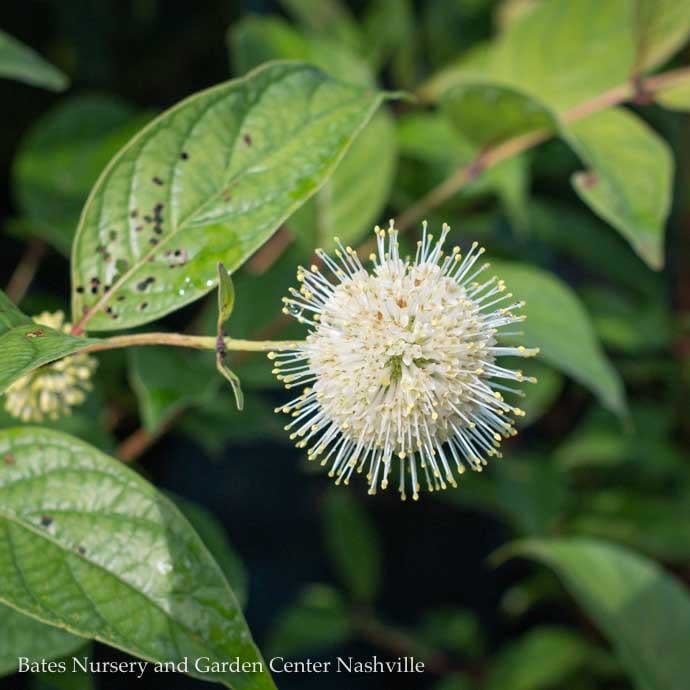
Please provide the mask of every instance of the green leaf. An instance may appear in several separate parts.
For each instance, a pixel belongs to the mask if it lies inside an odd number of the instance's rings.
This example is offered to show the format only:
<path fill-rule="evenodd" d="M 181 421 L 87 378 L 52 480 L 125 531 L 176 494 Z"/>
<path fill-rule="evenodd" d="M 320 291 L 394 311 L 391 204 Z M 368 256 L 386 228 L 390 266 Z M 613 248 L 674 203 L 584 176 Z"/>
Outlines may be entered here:
<path fill-rule="evenodd" d="M 483 0 L 471 0 L 467 2 L 450 3 L 446 0 L 426 0 L 418 9 L 420 16 L 416 21 L 417 31 L 423 39 L 424 63 L 435 67 L 447 64 L 459 55 L 464 53 L 489 33 L 491 26 L 490 8 L 494 3 L 488 3 Z"/>
<path fill-rule="evenodd" d="M 356 135 L 382 103 L 381 93 L 336 82 L 312 67 L 298 63 L 271 63 L 245 76 L 191 96 L 153 121 L 113 159 L 95 186 L 83 211 L 72 254 L 73 313 L 92 331 L 126 328 L 154 320 L 204 295 L 216 285 L 218 261 L 233 272 L 326 180 Z M 92 294 L 93 277 L 100 280 Z"/>
<path fill-rule="evenodd" d="M 54 91 L 61 91 L 67 88 L 69 82 L 66 76 L 52 65 L 47 62 L 33 50 L 6 33 L 0 30 L 0 76 Z"/>
<path fill-rule="evenodd" d="M 675 53 L 687 40 L 690 33 L 690 4 L 673 0 L 634 0 L 634 9 L 637 49 L 636 64 L 639 69 L 649 70 L 663 63 Z"/>
<path fill-rule="evenodd" d="M 145 428 L 150 431 L 154 431 L 163 423 L 184 408 L 202 404 L 212 398 L 217 388 L 217 384 L 212 353 L 187 351 L 164 347 L 132 348 L 129 352 L 129 379 L 138 401 L 140 414 Z"/>
<path fill-rule="evenodd" d="M 235 302 L 235 293 L 232 279 L 222 263 L 218 263 L 218 310 L 217 335 L 222 336 L 224 325 L 230 317 L 233 311 Z"/>
<path fill-rule="evenodd" d="M 630 0 L 608 0 L 605 4 L 593 0 L 555 0 L 542 3 L 508 28 L 495 43 L 492 52 L 488 76 L 532 94 L 548 105 L 560 111 L 593 97 L 610 88 L 627 81 L 634 62 L 635 52 L 634 18 Z"/>
<path fill-rule="evenodd" d="M 389 62 L 394 83 L 405 88 L 413 84 L 416 77 L 416 65 L 421 46 L 416 39 L 416 20 L 412 0 L 372 0 L 367 5 L 361 24 L 365 35 L 365 48 L 370 63 L 377 69 Z"/>
<path fill-rule="evenodd" d="M 606 635 L 627 671 L 641 690 L 685 690 L 690 672 L 690 659 L 687 653 L 687 642 L 690 637 L 690 597 L 680 583 L 654 563 L 627 549 L 600 541 L 585 539 L 562 539 L 558 540 L 533 540 L 518 542 L 509 548 L 509 555 L 533 558 L 554 569 L 568 590 Z"/>
<path fill-rule="evenodd" d="M 57 331 L 35 323 L 31 318 L 23 314 L 0 289 L 0 351 L 2 355 L 0 362 L 0 393 L 4 392 L 12 382 L 40 366 L 74 353 L 97 341 L 93 339 L 72 336 L 61 331 Z"/>
<path fill-rule="evenodd" d="M 480 41 L 434 74 L 417 88 L 416 94 L 422 101 L 431 103 L 439 101 L 450 88 L 467 81 L 487 79 L 491 65 L 491 61 L 493 57 L 493 44 L 488 41 Z"/>
<path fill-rule="evenodd" d="M 498 84 L 476 83 L 468 83 L 459 85 L 449 90 L 443 97 L 442 104 L 444 111 L 458 131 L 469 141 L 480 148 L 498 144 L 510 138 L 536 131 L 553 131 L 558 127 L 554 116 L 549 109 L 521 91 Z"/>
<path fill-rule="evenodd" d="M 34 323 L 29 317 L 22 313 L 20 309 L 11 301 L 4 291 L 0 290 L 0 337 L 13 329 L 20 326 L 24 326 L 30 323 Z"/>
<path fill-rule="evenodd" d="M 595 650 L 580 636 L 566 629 L 553 626 L 542 626 L 527 633 L 501 651 L 489 664 L 490 672 L 484 689 L 488 690 L 546 690 L 559 686 L 564 683 L 576 672 L 591 663 L 591 656 Z"/>
<path fill-rule="evenodd" d="M 228 367 L 227 356 L 223 342 L 224 333 L 223 328 L 225 323 L 229 318 L 234 308 L 235 294 L 233 282 L 223 264 L 219 262 L 218 267 L 218 314 L 216 335 L 217 339 L 216 344 L 216 368 L 230 384 L 234 395 L 237 409 L 241 411 L 244 406 L 244 398 L 239 377 Z"/>
<path fill-rule="evenodd" d="M 229 27 L 226 38 L 234 73 L 241 75 L 266 62 L 277 59 L 305 60 L 305 54 L 308 50 L 308 43 L 305 37 L 294 29 L 287 21 L 273 16 L 262 16 L 248 15 Z"/>
<path fill-rule="evenodd" d="M 325 585 L 312 585 L 303 591 L 297 601 L 279 614 L 273 624 L 267 645 L 268 654 L 272 656 L 300 656 L 329 649 L 345 643 L 352 635 L 353 631 L 348 610 L 341 594 L 336 590 Z"/>
<path fill-rule="evenodd" d="M 373 87 L 375 80 L 369 65 L 360 57 L 359 51 L 354 51 L 320 32 L 299 33 L 286 21 L 270 16 L 255 16 L 249 15 L 230 27 L 227 38 L 231 59 L 237 73 L 242 74 L 270 60 L 299 60 L 319 68 L 332 77 L 348 83 Z"/>
<path fill-rule="evenodd" d="M 645 299 L 633 298 L 621 291 L 614 288 L 592 285 L 581 289 L 580 294 L 582 299 L 592 317 L 594 327 L 601 341 L 609 348 L 632 355 L 642 354 L 657 351 L 670 345 L 672 336 L 672 318 L 667 305 L 663 298 L 663 291 L 659 290 Z"/>
<path fill-rule="evenodd" d="M 220 521 L 199 504 L 177 496 L 171 496 L 175 503 L 196 531 L 220 567 L 227 579 L 241 607 L 245 608 L 248 596 L 248 575 L 240 557 L 235 551 L 228 540 L 225 529 Z"/>
<path fill-rule="evenodd" d="M 236 301 L 232 319 L 233 337 L 254 339 L 260 333 L 270 332 L 281 318 L 282 300 L 295 285 L 297 266 L 309 263 L 313 252 L 313 246 L 306 252 L 302 247 L 293 242 L 282 253 L 266 272 L 258 275 L 249 271 L 247 266 L 233 275 L 236 294 Z M 230 359 L 245 388 L 276 389 L 281 387 L 280 383 L 271 372 L 272 368 L 263 354 L 249 355 L 239 355 L 233 359 L 232 353 Z M 293 319 L 282 317 L 280 338 L 289 339 L 304 338 L 303 328 Z M 209 321 L 208 331 L 213 332 L 214 325 Z"/>
<path fill-rule="evenodd" d="M 582 498 L 578 513 L 568 522 L 568 532 L 580 536 L 590 536 L 609 540 L 629 546 L 661 560 L 682 564 L 690 558 L 690 506 L 687 493 L 678 495 L 670 495 L 660 498 L 622 489 L 609 489 L 586 494 Z"/>
<path fill-rule="evenodd" d="M 636 23 L 631 0 L 607 0 L 606 4 L 592 0 L 552 0 L 542 3 L 513 23 L 497 38 L 433 77 L 420 90 L 423 97 L 436 101 L 450 86 L 478 78 L 518 89 L 559 112 L 598 95 L 608 89 L 627 82 L 633 69 L 636 50 Z"/>
<path fill-rule="evenodd" d="M 634 114 L 622 109 L 609 109 L 563 127 L 563 136 L 588 166 L 589 170 L 573 175 L 573 184 L 580 197 L 599 215 L 614 226 L 631 244 L 638 254 L 654 269 L 663 266 L 663 247 L 664 227 L 670 208 L 673 171 L 673 159 L 669 146 Z"/>
<path fill-rule="evenodd" d="M 499 516 L 520 534 L 537 535 L 551 534 L 566 508 L 569 498 L 566 476 L 550 459 L 539 455 L 511 455 L 510 457 L 492 464 L 484 473 L 467 475 L 468 491 L 439 492 L 436 498 L 450 504 L 482 511 L 494 517 Z"/>
<path fill-rule="evenodd" d="M 674 411 L 671 405 L 644 404 L 638 402 L 632 405 L 630 412 L 630 428 L 624 429 L 614 424 L 612 416 L 604 410 L 593 408 L 587 416 L 560 445 L 554 455 L 554 460 L 566 470 L 580 470 L 590 475 L 595 468 L 606 469 L 624 463 L 629 463 L 622 471 L 644 477 L 646 481 L 653 478 L 663 482 L 678 475 L 678 470 L 683 467 L 683 460 L 672 444 Z"/>
<path fill-rule="evenodd" d="M 337 572 L 355 599 L 369 603 L 374 600 L 380 587 L 382 571 L 381 548 L 378 534 L 368 515 L 357 501 L 348 493 L 334 489 L 327 493 L 324 505 L 324 531 L 326 547 Z"/>
<path fill-rule="evenodd" d="M 605 406 L 618 414 L 623 414 L 625 410 L 624 393 L 620 377 L 607 359 L 595 337 L 588 315 L 570 288 L 550 273 L 528 265 L 493 261 L 492 266 L 498 276 L 505 281 L 508 288 L 517 298 L 527 303 L 523 311 L 528 318 L 520 325 L 525 337 L 518 338 L 520 344 L 539 347 L 541 358 L 594 392 Z"/>
<path fill-rule="evenodd" d="M 337 40 L 332 43 L 341 43 L 359 51 L 362 39 L 356 22 L 345 4 L 339 0 L 281 0 L 281 3 L 290 14 L 304 27 L 316 33 L 328 36 Z"/>
<path fill-rule="evenodd" d="M 333 245 L 333 238 L 338 237 L 345 243 L 355 243 L 374 226 L 386 204 L 393 181 L 397 155 L 394 122 L 387 112 L 381 111 L 376 114 L 356 138 L 351 147 L 333 174 L 313 198 L 298 210 L 287 222 L 287 227 L 310 253 L 316 247 L 330 249 Z M 332 76 L 347 82 L 370 86 L 375 82 L 369 67 L 358 55 L 347 48 L 317 35 L 302 36 L 285 23 L 273 18 L 249 17 L 232 27 L 229 36 L 234 63 L 246 68 L 254 66 L 259 59 L 298 58 L 313 64 Z"/>
<path fill-rule="evenodd" d="M 230 384 L 234 395 L 237 408 L 240 412 L 244 406 L 244 396 L 242 391 L 240 379 L 236 373 L 230 369 L 226 361 L 225 355 L 221 353 L 217 353 L 216 360 L 217 369 L 221 374 Z"/>
<path fill-rule="evenodd" d="M 443 98 L 444 111 L 459 132 L 481 149 L 500 143 L 510 138 L 536 132 L 560 131 L 561 135 L 591 169 L 573 176 L 573 184 L 582 198 L 593 210 L 610 223 L 627 239 L 642 258 L 653 268 L 659 268 L 663 261 L 663 234 L 665 222 L 670 209 L 673 161 L 669 146 L 636 116 L 623 109 L 610 109 L 568 124 L 561 123 L 547 107 L 525 93 L 499 84 L 467 82 L 450 89 Z"/>
<path fill-rule="evenodd" d="M 172 503 L 133 471 L 77 439 L 38 427 L 0 431 L 0 453 L 14 458 L 0 467 L 0 527 L 6 536 L 0 543 L 0 600 L 29 615 L 82 636 L 95 639 L 151 661 L 178 661 L 206 656 L 213 662 L 239 657 L 244 661 L 261 662 L 236 600 L 224 576 L 202 542 Z M 275 688 L 269 675 L 263 670 L 239 674 L 230 671 L 201 674 L 190 665 L 190 674 L 240 690 L 261 690 Z"/>
<path fill-rule="evenodd" d="M 674 110 L 683 111 L 690 111 L 690 78 L 689 80 L 677 84 L 670 88 L 659 91 L 655 95 L 655 101 L 664 107 Z"/>
<path fill-rule="evenodd" d="M 150 118 L 146 115 L 137 114 L 132 106 L 115 97 L 99 95 L 79 95 L 61 102 L 39 119 L 21 143 L 13 164 L 12 177 L 13 192 L 23 216 L 18 228 L 22 233 L 40 237 L 64 254 L 69 255 L 81 210 L 93 185 L 108 162 Z"/>
<path fill-rule="evenodd" d="M 7 675 L 17 670 L 19 657 L 27 657 L 30 661 L 50 660 L 73 653 L 85 644 L 85 640 L 58 628 L 47 625 L 27 616 L 7 606 L 0 604 L 0 676 Z"/>

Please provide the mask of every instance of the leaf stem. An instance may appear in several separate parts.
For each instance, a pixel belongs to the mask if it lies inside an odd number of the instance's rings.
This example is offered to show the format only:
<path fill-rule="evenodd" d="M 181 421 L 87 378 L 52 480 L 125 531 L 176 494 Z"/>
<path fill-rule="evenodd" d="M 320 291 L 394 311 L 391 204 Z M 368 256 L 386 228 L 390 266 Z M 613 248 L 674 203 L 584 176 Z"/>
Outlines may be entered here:
<path fill-rule="evenodd" d="M 38 239 L 32 239 L 28 244 L 24 254 L 21 258 L 10 279 L 5 290 L 8 297 L 17 305 L 22 300 L 29 288 L 39 268 L 47 249 L 45 243 Z"/>
<path fill-rule="evenodd" d="M 198 336 L 179 333 L 151 332 L 115 336 L 92 343 L 86 346 L 81 352 L 88 353 L 139 346 L 154 346 L 159 345 L 216 351 L 217 338 L 213 336 Z M 262 352 L 266 352 L 290 349 L 298 346 L 298 341 L 248 340 L 225 337 L 224 341 L 225 351 Z"/>
<path fill-rule="evenodd" d="M 530 149 L 554 136 L 555 131 L 542 129 L 522 134 L 483 150 L 469 163 L 455 171 L 452 175 L 430 191 L 398 217 L 396 224 L 399 230 L 407 229 L 421 219 L 430 211 L 451 198 L 467 184 L 476 178 L 478 174 L 509 158 Z M 559 118 L 563 123 L 568 124 L 585 118 L 590 115 L 633 99 L 641 93 L 650 96 L 684 82 L 690 80 L 690 67 L 683 67 L 641 79 L 637 78 L 612 88 L 559 114 Z"/>

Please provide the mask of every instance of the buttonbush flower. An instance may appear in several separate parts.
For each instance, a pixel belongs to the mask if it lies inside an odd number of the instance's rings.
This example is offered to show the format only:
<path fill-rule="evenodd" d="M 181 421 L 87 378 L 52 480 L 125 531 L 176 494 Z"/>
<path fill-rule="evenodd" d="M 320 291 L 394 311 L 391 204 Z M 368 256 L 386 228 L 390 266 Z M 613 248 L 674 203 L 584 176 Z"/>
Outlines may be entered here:
<path fill-rule="evenodd" d="M 84 402 L 87 394 L 92 388 L 90 379 L 97 365 L 96 359 L 86 354 L 75 354 L 34 370 L 13 382 L 6 392 L 5 408 L 11 415 L 24 421 L 40 422 L 47 418 L 54 420 L 71 413 L 71 408 Z M 59 311 L 54 313 L 44 312 L 32 318 L 37 323 L 56 330 L 70 331 L 70 324 L 64 322 L 64 313 Z"/>
<path fill-rule="evenodd" d="M 496 358 L 506 355 L 529 357 L 538 350 L 498 343 L 497 337 L 505 328 L 525 318 L 517 313 L 524 303 L 515 300 L 498 277 L 486 277 L 487 264 L 477 263 L 484 250 L 475 243 L 465 256 L 456 246 L 448 254 L 442 250 L 450 228 L 445 224 L 436 243 L 425 225 L 413 260 L 399 256 L 398 232 L 392 223 L 387 231 L 375 227 L 377 252 L 370 256 L 373 272 L 366 271 L 355 251 L 336 240 L 335 259 L 320 249 L 316 253 L 324 267 L 298 268 L 299 289 L 291 289 L 283 310 L 311 327 L 307 338 L 293 349 L 268 354 L 275 362 L 274 372 L 287 388 L 305 387 L 295 399 L 277 409 L 294 417 L 286 427 L 299 448 L 309 446 L 308 457 L 330 467 L 329 475 L 347 485 L 354 471 L 366 473 L 370 494 L 387 487 L 397 464 L 400 497 L 418 499 L 421 484 L 431 491 L 457 485 L 456 478 L 469 467 L 480 472 L 490 456 L 499 456 L 500 441 L 516 433 L 512 417 L 525 413 L 504 399 L 503 392 L 515 392 L 512 382 L 533 381 L 520 371 L 500 366 Z"/>

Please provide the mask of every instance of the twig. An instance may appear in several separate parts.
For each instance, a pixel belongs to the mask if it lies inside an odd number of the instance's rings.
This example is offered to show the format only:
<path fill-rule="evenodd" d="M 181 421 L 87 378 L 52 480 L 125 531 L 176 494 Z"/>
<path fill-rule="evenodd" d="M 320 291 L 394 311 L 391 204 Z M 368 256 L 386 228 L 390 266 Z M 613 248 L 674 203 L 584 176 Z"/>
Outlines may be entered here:
<path fill-rule="evenodd" d="M 42 240 L 36 239 L 30 239 L 24 253 L 16 267 L 8 283 L 5 291 L 7 295 L 14 303 L 18 304 L 22 300 L 29 288 L 34 278 L 42 260 L 46 252 L 46 245 Z"/>
<path fill-rule="evenodd" d="M 415 203 L 398 218 L 396 224 L 400 230 L 405 230 L 421 219 L 430 211 L 451 198 L 476 176 L 472 174 L 480 163 L 482 170 L 486 170 L 509 158 L 530 149 L 554 136 L 557 132 L 550 130 L 537 130 L 509 139 L 480 153 L 477 158 L 461 168 Z M 559 119 L 566 125 L 587 117 L 595 113 L 625 102 L 642 93 L 649 97 L 658 92 L 690 79 L 690 68 L 686 67 L 641 79 L 632 80 L 609 90 L 577 105 L 559 115 Z"/>
<path fill-rule="evenodd" d="M 426 670 L 441 676 L 454 672 L 462 670 L 454 667 L 450 658 L 443 652 L 429 647 L 421 643 L 405 632 L 389 625 L 379 620 L 370 614 L 360 612 L 353 616 L 353 625 L 358 634 L 365 640 L 395 656 L 411 656 L 423 662 Z"/>
<path fill-rule="evenodd" d="M 293 241 L 294 237 L 290 231 L 283 225 L 278 229 L 264 245 L 247 261 L 246 265 L 249 272 L 255 275 L 261 275 L 268 271 L 290 245 Z"/>
<path fill-rule="evenodd" d="M 175 412 L 157 426 L 154 430 L 150 431 L 143 427 L 139 428 L 120 443 L 116 451 L 116 456 L 123 462 L 128 464 L 134 462 L 170 430 L 184 410 L 184 408 Z"/>
<path fill-rule="evenodd" d="M 217 336 L 195 336 L 182 333 L 148 332 L 110 337 L 91 343 L 83 348 L 81 352 L 88 353 L 139 346 L 168 346 L 207 350 L 217 350 Z M 225 337 L 224 342 L 225 351 L 260 352 L 267 352 L 290 349 L 296 347 L 296 341 L 248 340 Z"/>

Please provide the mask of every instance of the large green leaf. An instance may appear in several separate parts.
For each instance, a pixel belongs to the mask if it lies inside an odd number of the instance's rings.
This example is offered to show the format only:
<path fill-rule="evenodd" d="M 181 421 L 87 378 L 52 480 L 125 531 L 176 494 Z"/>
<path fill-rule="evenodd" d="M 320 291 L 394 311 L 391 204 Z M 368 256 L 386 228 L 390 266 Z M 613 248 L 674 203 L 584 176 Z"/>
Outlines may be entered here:
<path fill-rule="evenodd" d="M 421 88 L 422 96 L 436 100 L 452 85 L 476 78 L 513 87 L 533 96 L 559 112 L 627 81 L 633 68 L 636 50 L 635 15 L 632 0 L 608 0 L 604 4 L 597 0 L 550 0 L 542 3 L 509 26 L 502 34 L 479 52 L 443 70 Z"/>
<path fill-rule="evenodd" d="M 322 184 L 384 98 L 375 91 L 335 82 L 315 68 L 299 63 L 271 63 L 245 76 L 192 96 L 154 120 L 115 157 L 96 184 L 85 207 L 75 240 L 72 258 L 73 315 L 91 330 L 108 330 L 129 327 L 151 321 L 202 296 L 216 285 L 218 261 L 232 272 L 247 258 Z"/>
<path fill-rule="evenodd" d="M 668 145 L 634 114 L 622 109 L 609 109 L 563 127 L 563 136 L 591 169 L 573 176 L 573 184 L 578 193 L 593 210 L 610 223 L 626 238 L 641 257 L 653 268 L 660 268 L 663 263 L 663 248 L 664 228 L 671 202 L 673 167 L 673 156 Z"/>
<path fill-rule="evenodd" d="M 3 355 L 0 359 L 0 393 L 4 392 L 12 382 L 34 369 L 55 360 L 77 352 L 96 340 L 76 337 L 38 324 L 19 310 L 0 289 L 0 351 Z"/>
<path fill-rule="evenodd" d="M 608 0 L 604 3 L 594 0 L 554 0 L 542 4 L 512 25 L 496 42 L 491 61 L 491 76 L 512 86 L 520 88 L 559 110 L 570 107 L 628 79 L 635 55 L 634 18 L 630 0 Z"/>
<path fill-rule="evenodd" d="M 500 278 L 504 279 L 509 289 L 518 299 L 527 301 L 524 312 L 528 318 L 520 326 L 525 335 L 518 338 L 521 344 L 540 347 L 540 356 L 550 364 L 573 378 L 594 392 L 605 406 L 619 414 L 625 410 L 624 393 L 620 377 L 607 359 L 595 337 L 589 317 L 571 289 L 552 274 L 537 268 L 523 264 L 501 261 L 492 263 L 492 267 Z"/>
<path fill-rule="evenodd" d="M 603 542 L 585 539 L 564 539 L 560 540 L 534 540 L 519 542 L 509 548 L 509 553 L 536 559 L 553 568 L 573 596 L 609 639 L 626 669 L 641 690 L 685 690 L 690 673 L 690 658 L 687 653 L 690 636 L 690 596 L 680 584 L 657 565 L 627 549 Z"/>
<path fill-rule="evenodd" d="M 324 528 L 326 545 L 332 560 L 340 576 L 355 599 L 370 603 L 375 598 L 381 583 L 382 566 L 381 559 L 381 549 L 377 532 L 367 513 L 349 493 L 334 489 L 327 494 L 324 510 Z"/>
<path fill-rule="evenodd" d="M 63 101 L 40 118 L 32 127 L 20 146 L 14 161 L 12 182 L 14 195 L 23 214 L 20 230 L 43 238 L 65 255 L 69 255 L 81 210 L 93 185 L 108 162 L 150 117 L 136 113 L 132 106 L 116 98 L 100 95 L 81 95 Z"/>
<path fill-rule="evenodd" d="M 18 657 L 26 657 L 32 661 L 48 660 L 57 658 L 74 652 L 85 644 L 85 640 L 58 628 L 47 625 L 25 615 L 7 606 L 0 604 L 0 677 L 16 670 L 18 666 Z"/>
<path fill-rule="evenodd" d="M 444 111 L 462 136 L 480 148 L 498 144 L 510 138 L 533 132 L 558 132 L 580 156 L 591 170 L 573 176 L 573 184 L 582 198 L 592 209 L 616 228 L 651 267 L 659 268 L 663 262 L 663 238 L 664 226 L 670 207 L 673 165 L 672 154 L 667 144 L 636 116 L 623 109 L 610 109 L 569 124 L 562 123 L 542 102 L 513 87 L 501 86 L 499 82 L 483 82 L 469 81 L 449 89 L 443 98 Z"/>
<path fill-rule="evenodd" d="M 62 91 L 68 86 L 68 78 L 55 67 L 48 63 L 33 50 L 4 32 L 0 30 L 0 76 L 55 91 Z"/>
<path fill-rule="evenodd" d="M 35 427 L 0 431 L 0 455 L 12 461 L 0 464 L 0 528 L 5 536 L 0 542 L 0 601 L 38 619 L 85 637 L 94 638 L 150 661 L 180 661 L 189 656 L 189 673 L 240 690 L 261 690 L 275 688 L 263 666 L 242 675 L 231 671 L 203 674 L 194 669 L 192 660 L 207 656 L 212 661 L 226 661 L 235 657 L 250 662 L 262 662 L 235 598 L 220 569 L 194 531 L 171 502 L 137 474 L 91 446 L 66 435 Z"/>

